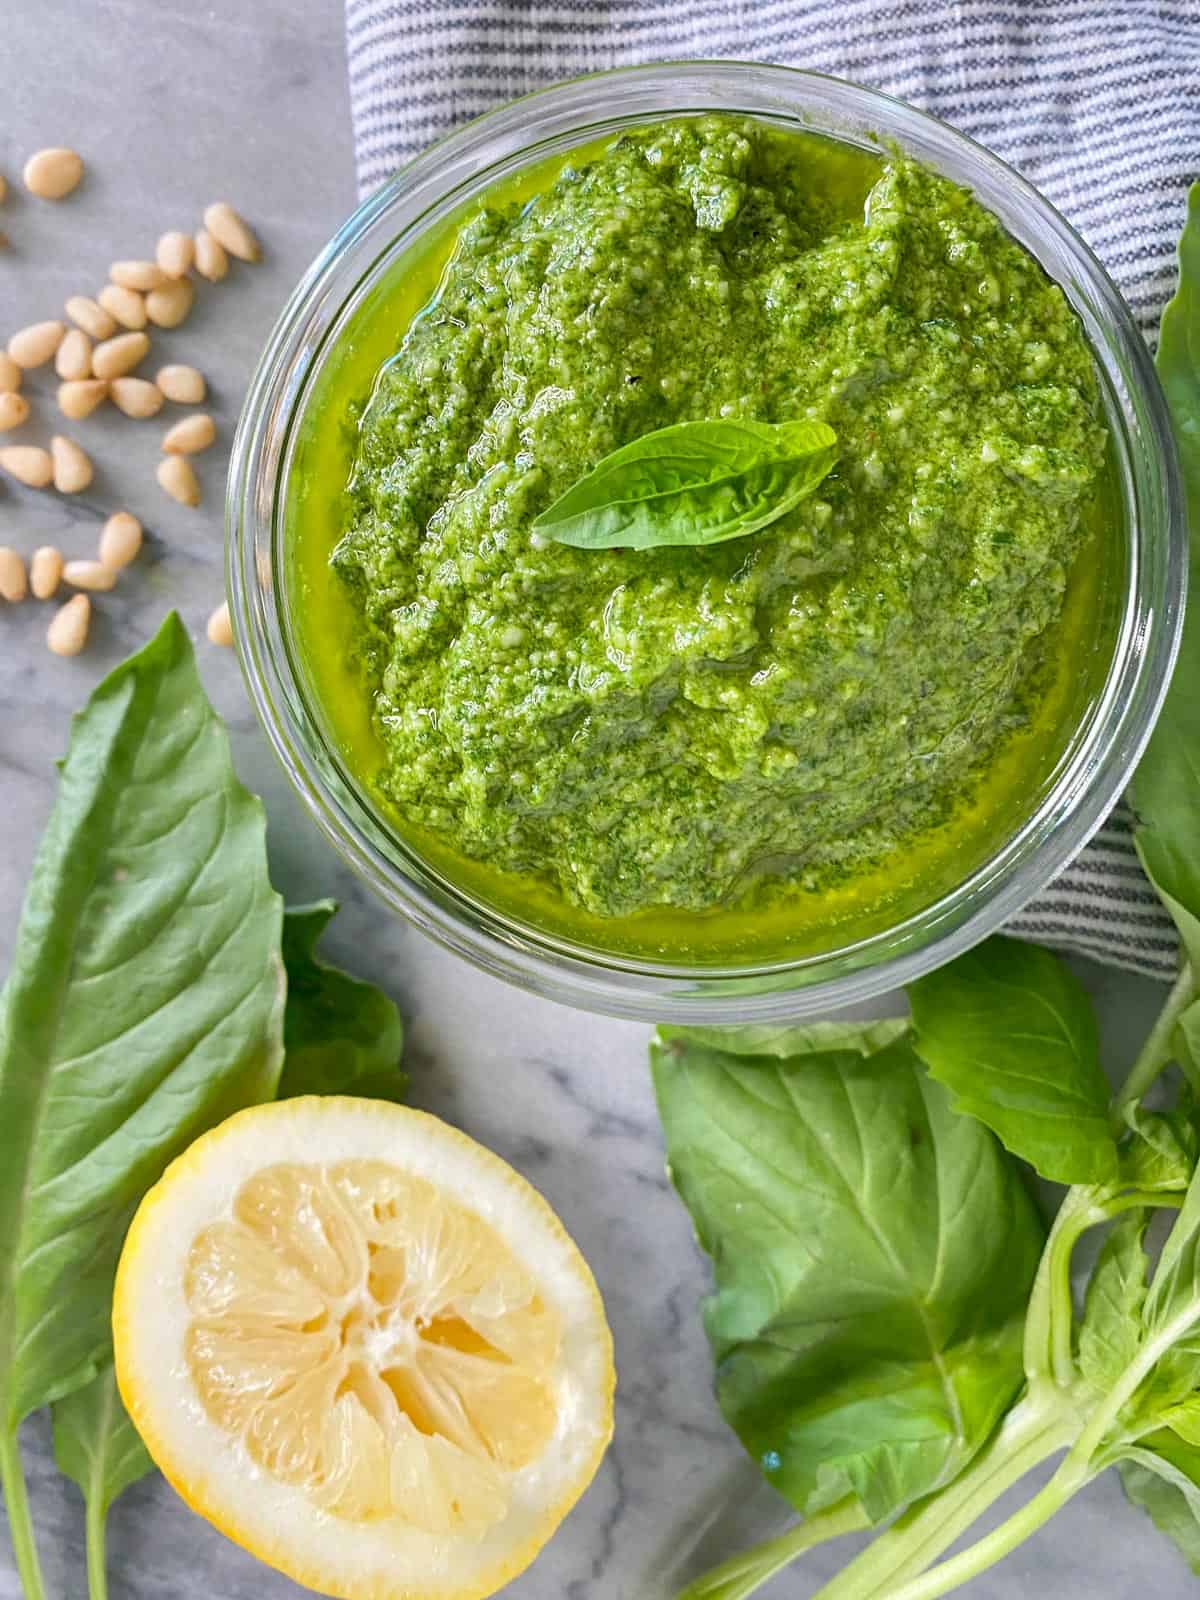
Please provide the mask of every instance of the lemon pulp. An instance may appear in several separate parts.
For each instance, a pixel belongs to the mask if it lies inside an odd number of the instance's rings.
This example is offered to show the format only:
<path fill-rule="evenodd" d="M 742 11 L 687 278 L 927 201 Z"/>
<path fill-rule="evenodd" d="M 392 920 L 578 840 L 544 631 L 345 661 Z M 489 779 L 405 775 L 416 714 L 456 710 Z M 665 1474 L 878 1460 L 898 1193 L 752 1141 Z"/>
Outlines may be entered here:
<path fill-rule="evenodd" d="M 510 1504 L 506 1475 L 535 1458 L 555 1432 L 556 1406 L 544 1374 L 554 1365 L 561 1341 L 561 1323 L 497 1233 L 478 1217 L 439 1196 L 432 1185 L 381 1162 L 349 1161 L 330 1166 L 283 1164 L 261 1171 L 240 1187 L 231 1219 L 205 1227 L 189 1250 L 184 1290 L 194 1319 L 185 1344 L 195 1388 L 212 1420 L 242 1436 L 252 1460 L 283 1482 L 306 1485 L 315 1502 L 351 1521 L 398 1516 L 429 1532 L 478 1532 L 502 1520 Z"/>

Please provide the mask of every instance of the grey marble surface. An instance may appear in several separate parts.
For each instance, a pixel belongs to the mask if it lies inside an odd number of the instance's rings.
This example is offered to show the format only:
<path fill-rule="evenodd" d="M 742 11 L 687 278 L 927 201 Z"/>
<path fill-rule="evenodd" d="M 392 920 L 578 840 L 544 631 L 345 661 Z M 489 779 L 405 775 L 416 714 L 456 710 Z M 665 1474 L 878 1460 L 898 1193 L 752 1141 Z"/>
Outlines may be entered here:
<path fill-rule="evenodd" d="M 595 1269 L 614 1323 L 620 1379 L 615 1443 L 594 1486 L 534 1567 L 509 1588 L 514 1600 L 667 1600 L 672 1579 L 780 1526 L 786 1512 L 757 1481 L 717 1414 L 696 1306 L 707 1280 L 683 1211 L 667 1187 L 645 1062 L 647 1028 L 574 1014 L 483 978 L 389 915 L 339 866 L 291 797 L 252 718 L 233 656 L 205 644 L 202 623 L 221 595 L 221 495 L 226 451 L 249 370 L 288 289 L 354 201 L 339 0 L 10 0 L 0 10 L 0 168 L 11 185 L 0 219 L 11 246 L 0 258 L 0 331 L 57 314 L 69 292 L 95 293 L 112 258 L 148 253 L 161 229 L 193 226 L 208 200 L 228 197 L 261 229 L 267 260 L 202 290 L 185 327 L 156 337 L 153 360 L 193 360 L 209 376 L 222 443 L 198 462 L 206 499 L 196 512 L 165 499 L 152 476 L 165 417 L 136 424 L 110 412 L 69 428 L 96 456 L 96 484 L 73 501 L 0 483 L 0 540 L 28 552 L 43 541 L 89 556 L 104 515 L 123 505 L 137 512 L 151 533 L 146 553 L 113 595 L 99 597 L 91 648 L 74 662 L 52 658 L 42 644 L 48 609 L 33 602 L 0 612 L 0 972 L 7 964 L 28 866 L 54 792 L 53 762 L 65 746 L 70 715 L 105 670 L 146 637 L 173 604 L 196 636 L 206 685 L 231 727 L 241 776 L 267 799 L 275 882 L 292 899 L 333 893 L 344 905 L 326 948 L 394 992 L 410 1020 L 414 1100 L 461 1125 L 518 1165 L 555 1204 Z M 1016 1556 L 968 1590 L 976 1600 L 1180 1597 L 1195 1587 L 1177 1557 L 1106 1480 L 1096 1485 Z M 133 1600 L 282 1600 L 301 1591 L 221 1539 L 154 1477 L 128 1492 L 111 1514 L 112 1595 Z M 75 1490 L 55 1476 L 40 1419 L 24 1430 L 34 1506 L 51 1595 L 73 1600 L 85 1594 L 81 1507 Z M 90 163 L 84 188 L 57 208 L 29 200 L 15 182 L 26 153 L 46 143 L 76 144 Z M 1148 983 L 1087 968 L 1116 1054 L 1143 1029 L 1157 998 Z M 817 1554 L 762 1592 L 768 1600 L 798 1600 L 841 1563 L 843 1546 Z M 41 374 L 28 384 L 44 434 L 57 430 L 50 379 Z M 0 1600 L 16 1600 L 20 1589 L 0 1533 Z"/>

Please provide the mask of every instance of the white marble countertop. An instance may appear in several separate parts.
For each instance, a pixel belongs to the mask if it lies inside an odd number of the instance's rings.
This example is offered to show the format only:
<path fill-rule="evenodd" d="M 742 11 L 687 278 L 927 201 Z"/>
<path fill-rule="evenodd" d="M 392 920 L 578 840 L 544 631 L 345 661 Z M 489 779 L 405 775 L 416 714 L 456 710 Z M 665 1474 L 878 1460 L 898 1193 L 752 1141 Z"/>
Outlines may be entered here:
<path fill-rule="evenodd" d="M 167 501 L 153 479 L 163 418 L 135 424 L 109 411 L 70 428 L 96 457 L 96 484 L 73 501 L 0 483 L 0 541 L 26 551 L 51 541 L 72 555 L 91 555 L 102 518 L 125 505 L 146 522 L 150 547 L 114 594 L 99 597 L 91 647 L 75 661 L 52 658 L 43 644 L 48 608 L 32 602 L 0 612 L 0 973 L 6 968 L 29 863 L 51 801 L 70 716 L 107 668 L 147 638 L 172 604 L 196 636 L 206 685 L 231 727 L 241 777 L 267 798 L 274 879 L 290 900 L 332 893 L 344 903 L 326 948 L 393 992 L 409 1019 L 413 1100 L 452 1119 L 507 1157 L 546 1192 L 596 1270 L 615 1329 L 619 1377 L 616 1440 L 594 1486 L 534 1567 L 506 1590 L 516 1600 L 668 1600 L 671 1571 L 688 1573 L 783 1524 L 787 1509 L 762 1487 L 717 1413 L 696 1305 L 708 1279 L 683 1210 L 668 1187 L 646 1065 L 647 1028 L 575 1014 L 484 978 L 394 918 L 338 864 L 289 793 L 249 709 L 233 654 L 206 645 L 203 622 L 221 596 L 221 506 L 225 455 L 252 362 L 291 285 L 355 202 L 339 0 L 28 0 L 3 8 L 0 167 L 11 185 L 0 219 L 11 245 L 0 257 L 0 332 L 59 314 L 67 294 L 96 292 L 112 258 L 148 254 L 162 229 L 195 226 L 206 202 L 227 197 L 260 229 L 267 256 L 261 267 L 235 266 L 223 285 L 201 285 L 197 308 L 183 328 L 157 337 L 154 358 L 193 361 L 209 376 L 221 446 L 198 460 L 205 504 L 196 512 Z M 1109 1480 L 1097 1484 L 1018 1554 L 968 1590 L 975 1600 L 1095 1600 L 1191 1592 L 1187 1569 Z M 128 1491 L 110 1514 L 110 1566 L 114 1598 L 280 1600 L 302 1592 L 222 1539 L 154 1477 Z M 40 1419 L 22 1435 L 50 1594 L 74 1600 L 85 1593 L 81 1506 L 75 1489 L 55 1475 Z M 57 143 L 77 146 L 89 161 L 85 186 L 60 207 L 31 202 L 15 180 L 29 151 Z M 1151 985 L 1090 969 L 1110 1030 L 1135 1036 L 1155 1004 Z M 765 1600 L 798 1600 L 840 1564 L 845 1546 L 821 1551 L 762 1591 Z M 27 385 L 50 432 L 57 427 L 50 380 L 42 373 Z M 0 1531 L 0 1600 L 20 1596 L 7 1542 Z"/>

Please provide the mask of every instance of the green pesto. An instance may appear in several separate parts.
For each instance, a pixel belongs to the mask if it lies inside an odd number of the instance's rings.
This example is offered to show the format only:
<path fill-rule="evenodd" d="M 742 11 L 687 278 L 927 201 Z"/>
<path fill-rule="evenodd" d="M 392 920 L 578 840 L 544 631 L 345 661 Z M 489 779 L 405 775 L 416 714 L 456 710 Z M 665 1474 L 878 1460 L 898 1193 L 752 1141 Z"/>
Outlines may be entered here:
<path fill-rule="evenodd" d="M 740 119 L 706 116 L 635 132 L 562 172 L 527 202 L 481 208 L 464 221 L 438 288 L 380 372 L 361 419 L 333 564 L 355 611 L 355 653 L 381 756 L 371 781 L 399 817 L 467 858 L 551 882 L 570 903 L 605 919 L 663 906 L 699 913 L 787 878 L 817 891 L 881 863 L 965 807 L 1004 745 L 1030 723 L 1106 446 L 1094 369 L 1084 336 L 1059 289 L 969 194 L 910 161 L 857 158 L 862 183 L 830 183 L 796 136 Z M 837 433 L 839 462 L 814 495 L 759 533 L 708 548 L 574 549 L 533 535 L 531 522 L 604 455 L 656 428 L 718 417 L 825 420 Z"/>

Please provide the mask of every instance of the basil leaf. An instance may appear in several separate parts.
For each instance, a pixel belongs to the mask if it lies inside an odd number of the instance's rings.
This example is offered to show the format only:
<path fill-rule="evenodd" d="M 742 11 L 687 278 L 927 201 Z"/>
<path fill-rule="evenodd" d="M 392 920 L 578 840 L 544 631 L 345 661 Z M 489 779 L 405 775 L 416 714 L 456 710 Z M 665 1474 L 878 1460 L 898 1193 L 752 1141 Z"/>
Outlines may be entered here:
<path fill-rule="evenodd" d="M 1187 1444 L 1200 1447 L 1200 1396 L 1194 1389 L 1180 1401 L 1167 1409 L 1163 1415 L 1163 1421 L 1169 1429 Z"/>
<path fill-rule="evenodd" d="M 1137 1447 L 1130 1447 L 1117 1465 L 1127 1499 L 1147 1512 L 1157 1528 L 1176 1544 L 1193 1572 L 1200 1577 L 1200 1450 L 1165 1429 L 1147 1437 Z"/>
<path fill-rule="evenodd" d="M 1079 1347 L 1081 1372 L 1101 1397 L 1115 1389 L 1136 1364 L 1145 1374 L 1112 1423 L 1116 1442 L 1139 1439 L 1152 1429 L 1166 1427 L 1189 1439 L 1198 1427 L 1197 1392 L 1200 1388 L 1200 1174 L 1195 1173 L 1160 1255 L 1148 1288 L 1146 1282 L 1148 1263 L 1144 1243 L 1147 1214 L 1141 1210 L 1117 1224 L 1107 1240 L 1089 1289 Z"/>
<path fill-rule="evenodd" d="M 730 419 L 681 423 L 649 433 L 611 453 L 534 520 L 533 529 L 558 542 L 582 548 L 701 546 L 749 535 L 777 520 L 815 490 L 837 461 L 836 435 L 825 423 L 802 421 L 768 424 Z"/>
<path fill-rule="evenodd" d="M 1104 1183 L 1117 1177 L 1117 1149 L 1108 1118 L 1110 1089 L 1100 1063 L 1095 1019 L 1087 995 L 1062 961 L 1046 949 L 1004 937 L 995 937 L 909 986 L 918 1052 L 934 1076 L 954 1093 L 956 1108 L 984 1122 L 1014 1154 L 1029 1162 L 1044 1177 L 1067 1184 Z"/>
<path fill-rule="evenodd" d="M 36 858 L 21 918 L 13 964 L 0 1003 L 0 1426 L 10 1434 L 29 1411 L 80 1386 L 110 1354 L 110 1288 L 131 1211 L 170 1160 L 202 1132 L 236 1109 L 272 1096 L 282 1059 L 283 975 L 279 952 L 281 905 L 268 880 L 262 807 L 234 776 L 225 729 L 203 693 L 186 631 L 173 613 L 152 641 L 102 682 L 74 724 L 55 805 Z"/>
<path fill-rule="evenodd" d="M 1147 1291 L 1148 1259 L 1143 1245 L 1150 1214 L 1140 1209 L 1121 1218 L 1110 1231 L 1088 1284 L 1083 1317 L 1079 1332 L 1079 1370 L 1086 1381 L 1101 1395 L 1113 1387 L 1136 1357 L 1142 1338 L 1142 1313 Z"/>
<path fill-rule="evenodd" d="M 1148 1333 L 1174 1345 L 1185 1339 L 1194 1343 L 1194 1330 L 1200 1319 L 1200 1169 L 1197 1169 L 1159 1257 L 1145 1305 L 1145 1324 Z"/>
<path fill-rule="evenodd" d="M 798 1509 L 810 1514 L 854 1494 L 873 1521 L 952 1480 L 983 1443 L 1023 1382 L 1021 1326 L 1044 1235 L 1020 1175 L 982 1124 L 953 1114 L 946 1092 L 927 1076 L 906 1037 L 872 1051 L 863 1037 L 851 1048 L 781 1056 L 743 1056 L 714 1046 L 709 1030 L 670 1029 L 659 1035 L 650 1054 L 672 1178 L 693 1219 L 701 1245 L 712 1257 L 717 1290 L 704 1310 L 718 1371 L 718 1396 L 724 1415 L 770 1480 Z"/>
<path fill-rule="evenodd" d="M 1200 1157 L 1200 1134 L 1197 1129 L 1195 1109 L 1189 1103 L 1189 1108 L 1162 1112 L 1146 1111 L 1138 1103 L 1125 1109 L 1125 1120 L 1133 1135 L 1132 1139 L 1122 1145 L 1120 1153 L 1120 1179 L 1122 1186 L 1145 1192 L 1179 1192 L 1187 1189 Z"/>
<path fill-rule="evenodd" d="M 338 908 L 336 901 L 326 899 L 309 906 L 288 909 L 284 915 L 282 945 L 288 987 L 284 1024 L 285 1060 L 277 1098 L 308 1094 L 350 1094 L 392 1101 L 402 1100 L 408 1076 L 399 1069 L 405 1030 L 397 1007 L 380 989 L 314 957 L 316 943 Z"/>
<path fill-rule="evenodd" d="M 75 1482 L 85 1497 L 90 1600 L 99 1600 L 106 1594 L 105 1571 L 105 1520 L 109 1507 L 125 1489 L 154 1470 L 154 1464 L 128 1416 L 117 1389 L 113 1365 L 110 1360 L 87 1385 L 55 1403 L 52 1410 L 54 1451 L 59 1470 Z"/>
<path fill-rule="evenodd" d="M 1190 533 L 1189 594 L 1178 660 L 1160 717 L 1136 771 L 1133 787 L 1134 806 L 1140 822 L 1136 837 L 1142 862 L 1177 924 L 1193 970 L 1200 972 L 1200 692 L 1200 457 L 1200 182 L 1190 189 L 1187 221 L 1179 245 L 1180 274 L 1177 290 L 1163 314 L 1156 364 L 1170 410 L 1183 472 Z"/>

